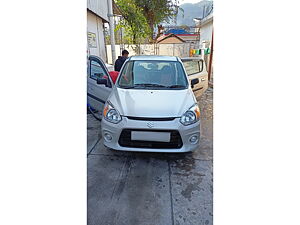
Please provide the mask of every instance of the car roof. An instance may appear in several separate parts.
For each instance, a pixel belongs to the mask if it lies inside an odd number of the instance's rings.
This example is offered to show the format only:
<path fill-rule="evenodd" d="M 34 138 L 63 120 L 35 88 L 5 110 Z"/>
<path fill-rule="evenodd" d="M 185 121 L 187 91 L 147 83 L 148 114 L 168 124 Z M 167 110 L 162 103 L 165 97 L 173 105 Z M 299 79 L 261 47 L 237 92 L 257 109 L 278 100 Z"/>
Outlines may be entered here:
<path fill-rule="evenodd" d="M 139 55 L 135 56 L 131 56 L 129 59 L 129 61 L 134 60 L 149 60 L 166 61 L 178 61 L 177 57 L 175 56 L 168 56 L 152 55 Z"/>

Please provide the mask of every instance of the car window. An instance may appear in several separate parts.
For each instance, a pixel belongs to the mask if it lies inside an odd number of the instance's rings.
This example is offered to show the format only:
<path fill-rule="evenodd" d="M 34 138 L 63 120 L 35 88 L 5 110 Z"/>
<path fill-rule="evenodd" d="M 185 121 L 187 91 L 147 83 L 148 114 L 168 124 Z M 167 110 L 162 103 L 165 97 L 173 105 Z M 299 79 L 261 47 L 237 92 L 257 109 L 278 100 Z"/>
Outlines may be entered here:
<path fill-rule="evenodd" d="M 91 78 L 97 80 L 97 78 L 107 78 L 106 73 L 102 66 L 97 62 L 93 60 L 92 59 L 90 67 L 91 71 L 90 76 Z"/>
<path fill-rule="evenodd" d="M 188 75 L 190 75 L 202 72 L 202 62 L 200 61 L 184 61 L 183 63 L 186 71 Z"/>
<path fill-rule="evenodd" d="M 131 84 L 132 82 L 132 71 L 133 63 L 126 63 L 123 70 L 122 71 L 122 76 L 118 75 L 120 76 L 120 79 L 119 83 L 126 86 Z"/>
<path fill-rule="evenodd" d="M 119 87 L 133 87 L 131 86 L 137 87 L 137 86 L 145 88 L 145 87 L 150 88 L 148 87 L 164 88 L 168 87 L 177 88 L 187 88 L 188 83 L 186 77 L 185 73 L 183 69 L 182 64 L 176 61 L 161 61 L 155 60 L 151 61 L 139 60 L 134 61 L 130 61 L 126 63 L 123 70 L 121 71 L 120 78 L 118 82 Z"/>

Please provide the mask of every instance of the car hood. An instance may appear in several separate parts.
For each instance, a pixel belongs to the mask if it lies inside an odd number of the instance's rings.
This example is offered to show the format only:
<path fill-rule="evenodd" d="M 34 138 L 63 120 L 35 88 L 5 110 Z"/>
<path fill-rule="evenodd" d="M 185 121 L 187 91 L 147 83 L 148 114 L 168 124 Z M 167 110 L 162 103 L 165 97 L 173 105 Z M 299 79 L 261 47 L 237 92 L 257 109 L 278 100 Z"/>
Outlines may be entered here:
<path fill-rule="evenodd" d="M 179 117 L 194 104 L 196 103 L 195 97 L 191 89 L 178 90 L 158 90 L 136 89 L 128 89 L 114 88 L 113 92 L 109 99 L 109 100 L 120 113 L 123 116 L 144 117 L 160 118 L 161 117 Z"/>

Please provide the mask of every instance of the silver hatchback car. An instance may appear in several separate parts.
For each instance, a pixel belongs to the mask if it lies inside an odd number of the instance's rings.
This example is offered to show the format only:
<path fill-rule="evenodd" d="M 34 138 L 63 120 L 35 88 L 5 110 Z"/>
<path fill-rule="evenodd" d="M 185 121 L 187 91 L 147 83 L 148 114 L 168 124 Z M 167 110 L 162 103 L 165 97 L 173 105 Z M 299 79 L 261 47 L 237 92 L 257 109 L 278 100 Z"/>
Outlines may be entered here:
<path fill-rule="evenodd" d="M 102 112 L 101 131 L 105 146 L 112 149 L 124 151 L 159 152 L 187 152 L 196 150 L 199 146 L 200 142 L 200 112 L 193 89 L 199 82 L 198 78 L 190 80 L 182 62 L 178 57 L 170 56 L 131 56 L 124 64 L 114 86 L 111 79 L 97 78 L 96 85 L 102 85 L 111 90 L 107 97 Z M 90 94 L 89 98 L 94 98 Z"/>

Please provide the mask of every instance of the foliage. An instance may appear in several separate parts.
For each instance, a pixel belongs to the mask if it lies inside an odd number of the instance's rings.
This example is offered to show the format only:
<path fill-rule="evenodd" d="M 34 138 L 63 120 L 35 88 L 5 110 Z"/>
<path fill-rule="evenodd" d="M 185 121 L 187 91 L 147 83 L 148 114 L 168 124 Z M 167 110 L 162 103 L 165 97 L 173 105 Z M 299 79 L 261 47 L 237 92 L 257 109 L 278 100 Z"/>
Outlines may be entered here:
<path fill-rule="evenodd" d="M 141 11 L 145 17 L 147 21 L 147 23 L 151 32 L 151 39 L 153 38 L 154 34 L 154 28 L 159 24 L 163 22 L 169 22 L 173 20 L 176 20 L 176 15 L 178 14 L 178 10 L 182 10 L 179 6 L 179 4 L 178 0 L 134 0 L 134 1 L 137 6 L 141 8 Z"/>
<path fill-rule="evenodd" d="M 130 44 L 135 44 L 140 43 L 141 40 L 144 39 L 149 36 L 150 32 L 149 26 L 147 25 L 147 21 L 145 17 L 142 12 L 141 8 L 136 5 L 134 1 L 135 0 L 115 0 L 115 2 L 119 8 L 121 12 L 124 19 L 121 19 L 117 26 L 116 25 L 116 30 L 120 30 L 120 29 L 124 28 L 125 33 L 124 36 L 125 41 Z"/>
<path fill-rule="evenodd" d="M 120 20 L 120 21 L 116 27 L 116 30 L 121 30 L 119 29 L 124 28 L 125 32 L 124 38 L 126 43 L 132 43 L 136 44 L 141 42 L 142 39 L 148 38 L 153 41 L 154 34 L 154 30 L 160 23 L 165 22 L 169 22 L 175 20 L 179 10 L 183 11 L 179 6 L 178 0 L 114 0 L 120 10 L 124 19 Z M 159 32 L 155 39 L 158 37 L 160 32 Z"/>

